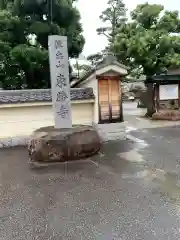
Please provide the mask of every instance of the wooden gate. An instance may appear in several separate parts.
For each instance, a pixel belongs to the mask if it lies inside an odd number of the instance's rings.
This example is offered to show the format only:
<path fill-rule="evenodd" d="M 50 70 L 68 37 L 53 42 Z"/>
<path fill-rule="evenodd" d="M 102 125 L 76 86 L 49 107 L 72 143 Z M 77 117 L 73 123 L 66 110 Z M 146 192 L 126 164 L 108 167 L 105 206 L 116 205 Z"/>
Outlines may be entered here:
<path fill-rule="evenodd" d="M 101 123 L 116 122 L 120 122 L 121 118 L 121 95 L 119 78 L 117 79 L 118 78 L 104 79 L 104 78 L 98 80 L 99 100 L 99 122 Z"/>

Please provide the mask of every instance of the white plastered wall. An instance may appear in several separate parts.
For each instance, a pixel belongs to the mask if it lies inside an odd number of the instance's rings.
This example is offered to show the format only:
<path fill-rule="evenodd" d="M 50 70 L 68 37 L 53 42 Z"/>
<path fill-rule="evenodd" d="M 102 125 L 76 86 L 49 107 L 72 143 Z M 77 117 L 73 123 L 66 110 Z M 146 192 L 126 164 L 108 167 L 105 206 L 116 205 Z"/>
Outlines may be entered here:
<path fill-rule="evenodd" d="M 52 103 L 43 102 L 45 103 L 17 104 L 0 105 L 0 138 L 19 136 L 23 136 L 31 134 L 33 130 L 42 127 L 47 126 L 54 125 L 52 106 Z M 72 116 L 73 124 L 92 124 L 93 120 L 93 108 L 94 100 L 85 100 L 83 101 L 76 101 L 72 102 Z"/>
<path fill-rule="evenodd" d="M 99 115 L 98 108 L 99 110 L 98 101 L 98 82 L 96 78 L 96 75 L 94 74 L 92 75 L 83 82 L 78 85 L 79 88 L 93 88 L 93 92 L 95 96 L 94 104 L 93 115 L 93 122 L 96 124 L 98 124 L 99 120 Z"/>

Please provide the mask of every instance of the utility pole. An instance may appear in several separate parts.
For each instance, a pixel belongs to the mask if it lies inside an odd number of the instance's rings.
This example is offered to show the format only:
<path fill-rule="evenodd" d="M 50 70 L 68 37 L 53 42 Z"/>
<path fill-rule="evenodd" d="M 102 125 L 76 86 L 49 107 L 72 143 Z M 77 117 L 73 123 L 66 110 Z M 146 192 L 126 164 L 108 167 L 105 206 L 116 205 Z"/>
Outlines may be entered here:
<path fill-rule="evenodd" d="M 48 20 L 51 24 L 53 21 L 53 0 L 47 0 L 48 14 Z"/>
<path fill-rule="evenodd" d="M 76 58 L 76 62 L 77 72 L 77 76 L 79 80 L 79 65 L 78 58 Z"/>
<path fill-rule="evenodd" d="M 52 23 L 53 21 L 53 0 L 36 0 L 39 5 L 46 5 L 47 7 L 47 15 L 48 15 L 47 19 L 49 23 Z"/>

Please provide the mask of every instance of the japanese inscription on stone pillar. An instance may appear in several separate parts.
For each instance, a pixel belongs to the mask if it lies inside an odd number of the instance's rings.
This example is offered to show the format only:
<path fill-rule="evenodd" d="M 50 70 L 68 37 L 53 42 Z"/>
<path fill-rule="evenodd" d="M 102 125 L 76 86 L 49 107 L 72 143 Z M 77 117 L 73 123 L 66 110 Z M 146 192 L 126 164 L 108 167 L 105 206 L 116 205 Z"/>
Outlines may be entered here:
<path fill-rule="evenodd" d="M 68 60 L 67 37 L 63 36 L 54 35 L 49 37 L 48 41 L 49 49 L 50 72 L 51 78 L 52 98 L 54 115 L 55 123 L 55 128 L 71 128 L 72 126 L 71 104 L 70 97 L 69 71 Z"/>

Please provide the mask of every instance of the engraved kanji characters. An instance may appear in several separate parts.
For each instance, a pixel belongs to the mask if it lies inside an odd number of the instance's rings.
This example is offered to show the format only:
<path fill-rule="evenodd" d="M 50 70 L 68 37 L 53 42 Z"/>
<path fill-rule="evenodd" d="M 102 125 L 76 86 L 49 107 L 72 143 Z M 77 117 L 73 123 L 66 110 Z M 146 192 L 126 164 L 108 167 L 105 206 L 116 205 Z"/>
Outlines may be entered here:
<path fill-rule="evenodd" d="M 56 67 L 59 68 L 59 67 L 64 68 L 65 66 L 62 62 L 63 59 L 64 61 L 64 56 L 60 50 L 59 49 L 56 53 Z"/>
<path fill-rule="evenodd" d="M 65 91 L 61 91 L 57 93 L 57 97 L 56 101 L 58 102 L 61 101 L 65 101 L 68 97 Z"/>
<path fill-rule="evenodd" d="M 57 86 L 61 88 L 65 87 L 66 85 L 67 87 L 67 84 L 65 76 L 62 74 L 60 73 L 57 75 L 56 82 L 57 80 L 56 85 Z"/>
<path fill-rule="evenodd" d="M 64 68 L 65 66 L 63 63 L 62 64 L 60 60 L 59 59 L 56 63 L 56 68 Z"/>
<path fill-rule="evenodd" d="M 56 86 L 55 84 L 56 90 L 56 104 L 57 102 L 56 110 L 57 108 L 56 113 L 59 117 L 60 118 L 64 119 L 64 120 L 68 118 L 70 113 L 69 114 L 70 109 L 69 102 L 69 95 L 67 87 L 69 83 L 68 82 L 68 76 L 66 76 L 66 68 L 66 64 L 67 60 L 64 51 L 65 45 L 64 47 L 64 42 L 60 40 L 56 40 L 54 44 L 55 50 L 55 57 L 56 77 Z"/>
<path fill-rule="evenodd" d="M 55 40 L 55 49 L 63 48 L 63 44 L 61 40 Z"/>
<path fill-rule="evenodd" d="M 60 116 L 62 117 L 60 118 L 66 118 L 67 117 L 69 113 L 68 106 L 67 106 L 64 104 L 62 104 L 58 112 L 56 113 Z"/>
<path fill-rule="evenodd" d="M 56 53 L 56 59 L 59 60 L 63 60 L 64 59 L 64 55 L 58 50 Z"/>

